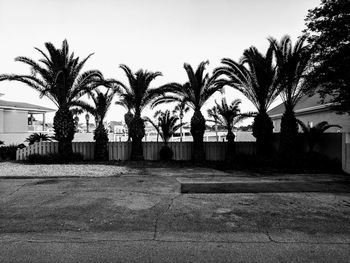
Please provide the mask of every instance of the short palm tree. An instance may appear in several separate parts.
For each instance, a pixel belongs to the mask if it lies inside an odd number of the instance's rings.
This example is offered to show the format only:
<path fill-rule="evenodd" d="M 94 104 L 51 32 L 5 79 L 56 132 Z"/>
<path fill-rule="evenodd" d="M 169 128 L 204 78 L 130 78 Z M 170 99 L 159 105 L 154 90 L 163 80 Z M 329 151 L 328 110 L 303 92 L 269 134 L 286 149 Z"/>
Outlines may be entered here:
<path fill-rule="evenodd" d="M 295 148 L 298 130 L 298 126 L 294 111 L 295 107 L 302 97 L 308 93 L 306 82 L 306 76 L 307 72 L 310 68 L 311 49 L 309 45 L 305 45 L 306 35 L 299 38 L 293 47 L 292 42 L 289 36 L 284 36 L 280 42 L 272 38 L 268 39 L 273 46 L 277 65 L 277 75 L 278 81 L 281 86 L 281 96 L 285 107 L 285 111 L 282 117 L 281 121 L 280 148 L 281 152 L 287 154 L 294 153 L 296 149 Z"/>
<path fill-rule="evenodd" d="M 220 140 L 219 139 L 218 136 L 218 131 L 219 117 L 220 119 L 219 115 L 218 110 L 216 105 L 213 106 L 213 107 L 207 110 L 207 113 L 209 118 L 213 118 L 214 120 L 214 127 L 216 135 L 216 141 Z M 209 121 L 211 121 L 210 119 Z"/>
<path fill-rule="evenodd" d="M 26 138 L 25 142 L 28 142 L 30 146 L 31 145 L 37 142 L 44 141 L 51 141 L 51 139 L 49 135 L 48 134 L 38 133 L 34 133 L 32 134 L 27 138 Z"/>
<path fill-rule="evenodd" d="M 145 119 L 150 122 L 156 129 L 161 138 L 163 139 L 164 145 L 161 150 L 160 153 L 161 158 L 167 160 L 171 159 L 173 155 L 173 151 L 172 150 L 168 145 L 170 138 L 174 135 L 176 131 L 182 127 L 185 123 L 178 123 L 179 119 L 179 118 L 176 114 L 171 115 L 169 110 L 164 111 L 166 112 L 157 111 L 155 116 L 157 117 L 157 122 L 155 122 L 148 118 Z"/>
<path fill-rule="evenodd" d="M 239 106 L 241 104 L 241 100 L 237 99 L 233 100 L 229 106 L 227 103 L 226 98 L 222 98 L 222 99 L 220 104 L 215 101 L 217 111 L 218 115 L 217 121 L 219 125 L 226 127 L 228 132 L 226 137 L 227 139 L 227 148 L 226 159 L 231 160 L 235 154 L 235 143 L 234 145 L 235 136 L 232 130 L 235 125 L 244 119 L 253 116 L 249 113 L 241 113 Z"/>
<path fill-rule="evenodd" d="M 132 139 L 132 143 L 131 160 L 142 160 L 144 159 L 143 155 L 142 140 L 145 134 L 145 128 L 143 119 L 141 117 L 142 110 L 147 106 L 155 99 L 164 94 L 160 88 L 151 88 L 150 85 L 153 80 L 157 77 L 162 75 L 161 72 L 151 72 L 141 69 L 136 72 L 132 72 L 130 68 L 125 65 L 120 65 L 126 75 L 128 79 L 129 84 L 128 86 L 118 81 L 115 81 L 116 84 L 120 86 L 120 90 L 119 95 L 122 101 L 129 103 L 133 106 L 134 111 L 134 116 L 130 122 L 130 127 L 129 132 Z"/>
<path fill-rule="evenodd" d="M 94 83 L 101 80 L 102 75 L 99 71 L 95 70 L 88 71 L 81 73 L 83 66 L 91 55 L 80 61 L 79 57 L 75 57 L 73 53 L 69 53 L 68 41 L 64 40 L 61 48 L 57 48 L 51 43 L 45 43 L 48 54 L 37 48 L 36 49 L 43 57 L 38 63 L 31 59 L 26 57 L 18 57 L 14 60 L 30 65 L 31 74 L 25 75 L 1 75 L 0 80 L 18 81 L 24 83 L 38 91 L 41 97 L 46 96 L 55 103 L 58 108 L 54 118 L 55 139 L 58 140 L 58 149 L 60 154 L 66 156 L 71 156 L 72 152 L 72 141 L 74 137 L 75 127 L 72 113 L 70 109 L 76 100 L 94 87 Z"/>
<path fill-rule="evenodd" d="M 96 128 L 94 132 L 95 148 L 94 150 L 95 160 L 100 161 L 104 161 L 108 160 L 108 132 L 105 128 L 103 123 L 108 111 L 110 107 L 115 94 L 120 90 L 116 87 L 112 88 L 108 88 L 104 93 L 98 89 L 94 89 L 93 91 L 88 92 L 89 97 L 91 97 L 95 105 L 92 106 L 85 102 L 80 100 L 75 102 L 74 105 L 79 107 L 84 110 L 92 114 L 95 118 Z"/>
<path fill-rule="evenodd" d="M 157 99 L 152 105 L 153 108 L 161 103 L 176 101 L 185 103 L 191 107 L 194 111 L 194 113 L 191 119 L 191 132 L 193 139 L 193 161 L 202 161 L 205 157 L 203 141 L 203 137 L 205 130 L 205 120 L 201 112 L 201 108 L 205 103 L 213 94 L 222 88 L 216 85 L 214 76 L 210 77 L 208 73 L 204 75 L 205 67 L 210 62 L 206 61 L 207 62 L 201 62 L 195 72 L 190 64 L 185 63 L 184 66 L 189 80 L 184 84 L 174 83 L 170 83 L 163 86 L 163 91 L 169 92 L 167 95 Z"/>
<path fill-rule="evenodd" d="M 181 125 L 183 123 L 184 114 L 186 114 L 190 109 L 190 107 L 184 102 L 179 102 L 178 105 L 176 105 L 172 113 L 174 114 L 178 114 L 180 122 Z M 182 129 L 183 125 L 180 126 L 180 142 L 184 141 L 183 140 L 183 133 Z"/>
<path fill-rule="evenodd" d="M 323 121 L 316 124 L 315 126 L 311 127 L 309 123 L 307 124 L 306 124 L 301 121 L 297 119 L 297 123 L 299 124 L 302 129 L 304 134 L 305 134 L 308 144 L 309 150 L 309 152 L 313 152 L 314 147 L 324 132 L 328 129 L 334 127 L 341 128 L 341 126 L 339 125 L 329 125 L 327 121 Z"/>
<path fill-rule="evenodd" d="M 80 120 L 78 115 L 82 114 L 85 111 L 79 108 L 72 108 L 71 110 L 73 117 L 74 122 L 75 132 L 77 132 L 79 123 L 79 119 Z"/>
<path fill-rule="evenodd" d="M 253 46 L 245 50 L 239 63 L 227 58 L 222 59 L 222 66 L 215 69 L 214 74 L 220 76 L 224 76 L 227 78 L 218 80 L 221 85 L 228 85 L 242 92 L 253 104 L 257 110 L 253 124 L 253 134 L 256 139 L 257 145 L 257 150 L 258 154 L 263 155 L 270 153 L 272 149 L 272 142 L 273 126 L 271 118 L 268 116 L 267 111 L 272 103 L 279 94 L 279 87 L 276 76 L 276 68 L 273 61 L 273 46 L 271 43 L 265 55 L 259 52 L 256 47 Z"/>

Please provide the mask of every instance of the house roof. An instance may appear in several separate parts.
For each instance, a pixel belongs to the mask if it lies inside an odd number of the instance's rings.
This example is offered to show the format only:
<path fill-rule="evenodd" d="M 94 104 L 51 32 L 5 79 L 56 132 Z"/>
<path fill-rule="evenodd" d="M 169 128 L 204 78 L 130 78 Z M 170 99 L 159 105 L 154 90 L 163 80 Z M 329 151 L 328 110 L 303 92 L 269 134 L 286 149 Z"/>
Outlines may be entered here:
<path fill-rule="evenodd" d="M 30 113 L 40 113 L 51 112 L 56 111 L 53 109 L 36 105 L 22 102 L 16 102 L 10 101 L 0 100 L 0 109 L 22 110 L 26 110 L 27 111 Z"/>
<path fill-rule="evenodd" d="M 305 114 L 316 111 L 321 111 L 328 110 L 331 104 L 329 103 L 320 104 L 321 99 L 318 93 L 314 94 L 316 95 L 310 96 L 304 96 L 297 104 L 294 109 L 296 115 L 303 114 Z M 284 103 L 279 104 L 279 105 L 267 112 L 270 117 L 277 117 L 282 116 L 283 112 L 284 114 L 285 108 Z"/>

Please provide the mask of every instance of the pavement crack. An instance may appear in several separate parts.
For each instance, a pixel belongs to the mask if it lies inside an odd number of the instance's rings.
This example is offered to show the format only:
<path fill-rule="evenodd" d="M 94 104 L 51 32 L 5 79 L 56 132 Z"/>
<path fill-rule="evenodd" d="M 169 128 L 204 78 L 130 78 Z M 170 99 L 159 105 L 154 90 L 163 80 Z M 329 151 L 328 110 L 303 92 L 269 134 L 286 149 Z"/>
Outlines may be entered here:
<path fill-rule="evenodd" d="M 277 241 L 272 238 L 269 232 L 269 231 L 266 230 L 265 233 L 267 236 L 270 242 L 277 243 L 281 243 Z"/>
<path fill-rule="evenodd" d="M 160 220 L 161 217 L 169 211 L 175 200 L 177 198 L 181 196 L 182 195 L 178 194 L 176 195 L 172 198 L 171 199 L 167 207 L 163 212 L 158 215 L 155 221 L 154 226 L 154 231 L 153 240 L 156 240 L 158 229 L 158 224 Z"/>
<path fill-rule="evenodd" d="M 24 184 L 20 186 L 15 190 L 5 197 L 7 198 L 18 192 L 18 191 L 30 183 L 24 183 Z"/>

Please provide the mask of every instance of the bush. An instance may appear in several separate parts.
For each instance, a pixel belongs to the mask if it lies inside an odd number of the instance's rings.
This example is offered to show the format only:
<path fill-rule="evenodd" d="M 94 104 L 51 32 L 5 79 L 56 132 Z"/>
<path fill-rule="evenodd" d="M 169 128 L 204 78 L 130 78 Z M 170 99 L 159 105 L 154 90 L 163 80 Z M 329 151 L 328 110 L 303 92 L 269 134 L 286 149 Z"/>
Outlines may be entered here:
<path fill-rule="evenodd" d="M 44 141 L 51 141 L 51 139 L 47 134 L 39 133 L 34 133 L 30 135 L 25 141 L 25 142 L 29 142 L 29 145 L 31 145 L 37 142 Z"/>
<path fill-rule="evenodd" d="M 1 146 L 0 149 L 0 159 L 3 160 L 16 160 L 16 153 L 18 146 L 13 144 L 11 145 L 5 146 Z"/>
<path fill-rule="evenodd" d="M 163 146 L 160 150 L 159 155 L 160 153 L 160 160 L 165 161 L 167 161 L 172 160 L 173 156 L 173 150 L 168 146 Z"/>
<path fill-rule="evenodd" d="M 298 173 L 299 172 L 341 172 L 341 164 L 339 161 L 331 159 L 324 155 L 319 153 L 311 152 L 313 153 L 299 153 L 285 156 L 280 154 L 270 155 L 272 156 L 258 156 L 244 155 L 242 154 L 236 155 L 233 161 L 229 163 L 223 165 L 222 169 L 249 169 L 261 171 L 265 170 L 269 171 Z"/>
<path fill-rule="evenodd" d="M 70 163 L 83 161 L 83 155 L 79 153 L 74 153 L 70 156 L 66 156 L 58 154 L 59 153 L 55 153 L 53 154 L 49 154 L 45 155 L 35 154 L 29 155 L 26 161 L 26 162 L 30 163 L 45 164 L 57 164 Z"/>

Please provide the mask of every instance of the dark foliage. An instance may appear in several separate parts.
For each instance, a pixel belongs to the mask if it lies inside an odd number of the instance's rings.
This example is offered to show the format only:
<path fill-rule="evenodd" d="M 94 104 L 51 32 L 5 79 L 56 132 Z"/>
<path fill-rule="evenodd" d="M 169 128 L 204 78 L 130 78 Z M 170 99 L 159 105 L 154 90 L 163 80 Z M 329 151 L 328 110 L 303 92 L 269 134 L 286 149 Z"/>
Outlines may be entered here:
<path fill-rule="evenodd" d="M 79 162 L 83 161 L 83 155 L 79 153 L 74 153 L 69 156 L 56 153 L 54 154 L 43 155 L 35 154 L 29 155 L 26 161 L 24 162 L 35 164 L 59 164 L 70 163 Z"/>
<path fill-rule="evenodd" d="M 287 159 L 283 156 L 279 154 L 275 154 L 268 156 L 258 156 L 244 155 L 240 154 L 235 156 L 234 160 L 225 163 L 217 164 L 218 168 L 223 170 L 232 169 L 237 169 L 255 171 L 259 173 L 267 173 L 271 174 L 271 172 L 282 173 L 280 172 L 291 173 L 341 173 L 342 171 L 340 162 L 336 160 L 330 159 L 326 156 L 319 153 L 313 152 L 307 153 L 300 153 L 292 155 Z"/>
<path fill-rule="evenodd" d="M 16 160 L 16 152 L 18 148 L 18 145 L 9 145 L 7 146 L 0 146 L 0 160 Z"/>
<path fill-rule="evenodd" d="M 310 87 L 314 88 L 318 87 L 318 91 L 323 99 L 333 104 L 334 109 L 340 113 L 350 113 L 350 0 L 322 0 L 320 6 L 310 10 L 305 20 L 307 28 L 305 31 L 312 46 L 313 52 L 312 61 L 314 66 L 312 72 L 308 75 L 308 80 Z"/>

